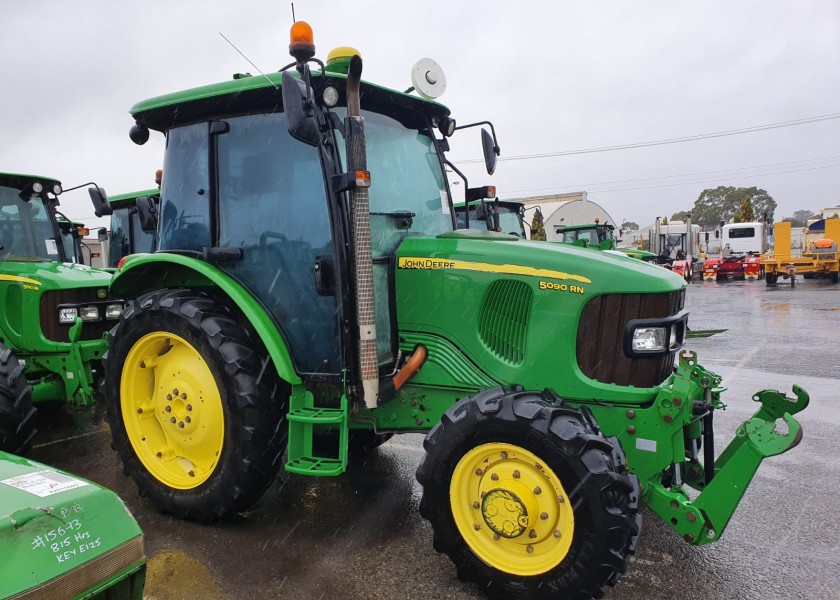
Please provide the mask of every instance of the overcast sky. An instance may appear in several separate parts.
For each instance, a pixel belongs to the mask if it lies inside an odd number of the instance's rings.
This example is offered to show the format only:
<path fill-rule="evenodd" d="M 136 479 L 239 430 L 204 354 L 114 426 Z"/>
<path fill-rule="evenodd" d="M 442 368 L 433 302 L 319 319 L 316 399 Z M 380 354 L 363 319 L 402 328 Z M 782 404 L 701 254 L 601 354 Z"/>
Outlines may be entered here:
<path fill-rule="evenodd" d="M 356 46 L 365 60 L 365 79 L 401 90 L 410 86 L 410 68 L 418 58 L 433 57 L 443 68 L 449 84 L 441 99 L 460 123 L 491 119 L 497 130 L 503 158 L 627 144 L 726 131 L 840 113 L 840 4 L 836 0 L 675 2 L 653 1 L 618 2 L 508 1 L 412 2 L 297 0 L 296 16 L 312 24 L 319 58 L 338 45 Z M 4 2 L 0 31 L 0 171 L 35 173 L 59 178 L 66 187 L 94 179 L 112 195 L 152 187 L 154 171 L 162 165 L 163 137 L 155 133 L 147 145 L 135 146 L 128 138 L 131 105 L 148 97 L 228 79 L 235 72 L 255 70 L 218 35 L 222 32 L 265 72 L 288 63 L 289 4 L 275 1 L 149 0 L 138 2 L 103 0 Z M 463 163 L 472 185 L 495 183 L 501 198 L 585 191 L 615 218 L 649 225 L 655 217 L 691 207 L 702 189 L 723 185 L 764 187 L 778 202 L 777 217 L 840 204 L 840 117 L 811 124 L 686 143 L 620 151 L 502 162 L 491 179 L 477 164 Z M 467 161 L 481 157 L 478 133 L 469 129 L 457 135 L 450 158 Z M 86 193 L 70 193 L 62 199 L 62 208 L 74 220 L 93 215 Z"/>

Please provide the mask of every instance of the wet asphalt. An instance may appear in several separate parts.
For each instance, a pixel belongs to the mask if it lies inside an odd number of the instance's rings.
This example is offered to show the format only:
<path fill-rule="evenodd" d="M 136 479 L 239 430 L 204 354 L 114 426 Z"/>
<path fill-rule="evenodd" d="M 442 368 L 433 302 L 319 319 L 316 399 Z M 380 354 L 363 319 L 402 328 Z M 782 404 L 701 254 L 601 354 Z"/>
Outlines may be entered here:
<path fill-rule="evenodd" d="M 751 395 L 764 387 L 789 391 L 795 382 L 811 393 L 811 404 L 798 418 L 804 429 L 803 443 L 788 453 L 765 460 L 720 542 L 701 548 L 689 546 L 651 513 L 646 512 L 640 546 L 624 578 L 606 594 L 610 600 L 694 598 L 701 599 L 840 599 L 840 285 L 800 279 L 793 288 L 783 282 L 771 288 L 762 282 L 695 282 L 689 286 L 686 303 L 691 329 L 728 328 L 727 332 L 708 338 L 690 339 L 686 347 L 697 352 L 701 364 L 725 377 L 727 410 L 716 414 L 716 445 L 719 452 L 733 436 L 736 427 L 757 409 Z M 120 462 L 111 448 L 107 425 L 98 420 L 83 432 L 69 426 L 59 415 L 46 412 L 32 457 L 98 482 L 120 494 L 144 530 L 149 564 L 146 598 L 158 600 L 194 598 L 211 600 L 273 598 L 302 599 L 483 599 L 478 588 L 458 581 L 451 561 L 433 551 L 431 527 L 417 514 L 421 490 L 413 474 L 422 456 L 422 435 L 399 435 L 340 478 L 314 479 L 284 474 L 251 511 L 224 525 L 202 526 L 165 517 L 137 495 L 133 481 L 123 475 Z"/>

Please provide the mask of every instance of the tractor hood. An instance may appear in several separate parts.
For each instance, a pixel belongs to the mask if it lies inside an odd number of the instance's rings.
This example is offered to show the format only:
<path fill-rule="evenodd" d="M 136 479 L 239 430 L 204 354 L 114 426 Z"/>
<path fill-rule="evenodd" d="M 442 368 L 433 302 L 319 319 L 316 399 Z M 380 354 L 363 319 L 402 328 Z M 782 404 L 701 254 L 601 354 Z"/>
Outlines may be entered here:
<path fill-rule="evenodd" d="M 628 402 L 649 402 L 655 395 L 655 389 L 671 375 L 678 344 L 654 356 L 639 356 L 625 350 L 641 320 L 653 327 L 674 328 L 675 339 L 682 341 L 686 316 L 683 307 L 686 283 L 668 270 L 621 255 L 571 245 L 529 241 L 490 232 L 458 230 L 435 237 L 406 238 L 397 250 L 396 267 L 397 315 L 403 352 L 411 352 L 415 344 L 423 344 L 430 350 L 426 366 L 411 380 L 416 383 L 448 381 L 453 388 L 484 388 L 510 381 L 532 388 L 551 387 L 563 397 L 573 399 L 599 398 Z"/>
<path fill-rule="evenodd" d="M 445 255 L 460 261 L 449 266 L 437 266 L 433 268 L 449 268 L 457 270 L 478 271 L 554 281 L 584 286 L 587 296 L 602 293 L 656 293 L 676 291 L 686 287 L 683 279 L 668 270 L 615 253 L 570 245 L 524 240 L 512 235 L 479 230 L 458 230 L 438 235 L 433 241 L 428 238 L 407 238 L 399 248 L 397 268 L 424 268 L 421 263 L 411 263 L 411 257 L 439 258 Z M 481 257 L 472 261 L 469 257 Z"/>
<path fill-rule="evenodd" d="M 124 504 L 114 493 L 87 481 L 30 460 L 0 452 L 0 546 L 4 549 L 0 561 L 4 575 L 0 580 L 0 598 L 13 597 L 27 590 L 39 597 L 75 597 L 89 591 L 107 580 L 113 580 L 141 569 L 145 561 L 142 532 Z"/>
<path fill-rule="evenodd" d="M 25 290 L 40 291 L 54 289 L 71 289 L 100 287 L 107 290 L 111 277 L 111 272 L 73 263 L 61 263 L 45 260 L 7 259 L 0 263 L 0 283 L 9 282 L 17 282 L 23 284 Z"/>

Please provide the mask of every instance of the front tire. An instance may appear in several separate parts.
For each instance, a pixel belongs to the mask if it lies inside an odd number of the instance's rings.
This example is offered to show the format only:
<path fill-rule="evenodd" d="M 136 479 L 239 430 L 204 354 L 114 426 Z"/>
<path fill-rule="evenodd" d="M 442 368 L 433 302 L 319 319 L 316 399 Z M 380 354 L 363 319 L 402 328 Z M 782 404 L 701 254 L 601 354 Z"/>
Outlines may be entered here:
<path fill-rule="evenodd" d="M 461 401 L 449 409 L 423 442 L 426 454 L 416 474 L 424 489 L 419 512 L 433 525 L 435 550 L 447 554 L 456 566 L 460 580 L 474 582 L 493 599 L 520 598 L 579 598 L 602 597 L 604 585 L 614 585 L 625 571 L 639 537 L 641 521 L 638 511 L 640 490 L 635 476 L 629 474 L 618 441 L 603 437 L 589 412 L 565 407 L 552 393 L 505 391 L 498 388 Z"/>
<path fill-rule="evenodd" d="M 109 338 L 109 350 L 104 359 L 107 409 L 115 447 L 124 462 L 125 470 L 136 482 L 141 496 L 148 497 L 160 511 L 201 522 L 219 521 L 254 505 L 278 473 L 286 435 L 284 417 L 289 391 L 281 382 L 269 360 L 257 354 L 263 347 L 254 333 L 234 320 L 230 310 L 209 297 L 186 290 L 164 290 L 151 293 L 129 302 Z"/>
<path fill-rule="evenodd" d="M 35 421 L 36 410 L 33 405 L 31 395 L 31 388 L 25 377 L 25 367 L 19 363 L 12 350 L 0 343 L 0 450 L 14 454 L 26 454 L 30 450 L 32 440 L 37 432 Z"/>

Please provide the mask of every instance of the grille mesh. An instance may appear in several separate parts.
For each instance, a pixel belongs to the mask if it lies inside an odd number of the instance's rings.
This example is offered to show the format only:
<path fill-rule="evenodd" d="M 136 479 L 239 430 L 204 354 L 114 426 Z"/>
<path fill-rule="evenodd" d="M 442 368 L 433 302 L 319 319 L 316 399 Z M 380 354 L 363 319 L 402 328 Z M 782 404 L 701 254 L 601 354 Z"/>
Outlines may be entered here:
<path fill-rule="evenodd" d="M 528 325 L 533 297 L 532 289 L 524 282 L 513 280 L 499 280 L 490 285 L 486 293 L 479 312 L 478 329 L 479 337 L 488 349 L 498 358 L 514 366 L 524 365 Z"/>
<path fill-rule="evenodd" d="M 577 361 L 582 372 L 588 377 L 601 382 L 627 386 L 652 387 L 660 384 L 671 374 L 674 362 L 674 353 L 662 357 L 638 359 L 625 356 L 623 349 L 624 328 L 629 320 L 643 318 L 660 318 L 674 315 L 683 308 L 685 289 L 673 292 L 656 294 L 617 294 L 597 296 L 590 300 L 584 308 L 579 325 L 577 340 Z"/>

